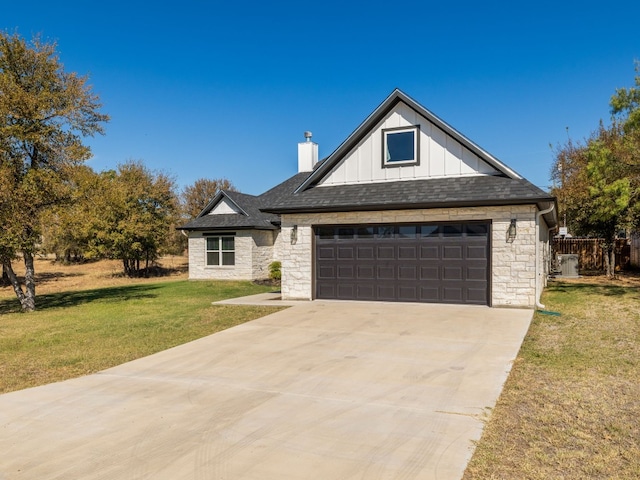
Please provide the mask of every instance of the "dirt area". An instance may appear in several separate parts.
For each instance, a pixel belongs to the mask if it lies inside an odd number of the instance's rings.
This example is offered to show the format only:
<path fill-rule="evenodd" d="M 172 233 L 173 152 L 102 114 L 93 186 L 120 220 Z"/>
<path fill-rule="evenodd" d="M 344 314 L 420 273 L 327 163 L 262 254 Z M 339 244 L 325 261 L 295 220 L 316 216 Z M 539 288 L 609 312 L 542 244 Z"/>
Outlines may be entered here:
<path fill-rule="evenodd" d="M 81 290 L 130 284 L 171 280 L 186 279 L 188 274 L 188 260 L 186 256 L 168 256 L 160 259 L 157 266 L 148 278 L 132 278 L 124 276 L 122 264 L 119 260 L 103 260 L 78 264 L 65 264 L 46 258 L 37 258 L 35 262 L 36 282 L 36 290 L 37 294 L 43 294 L 75 290 Z M 11 286 L 0 287 L 0 298 L 15 296 Z M 14 269 L 21 279 L 24 274 L 24 265 L 19 261 L 14 263 Z"/>

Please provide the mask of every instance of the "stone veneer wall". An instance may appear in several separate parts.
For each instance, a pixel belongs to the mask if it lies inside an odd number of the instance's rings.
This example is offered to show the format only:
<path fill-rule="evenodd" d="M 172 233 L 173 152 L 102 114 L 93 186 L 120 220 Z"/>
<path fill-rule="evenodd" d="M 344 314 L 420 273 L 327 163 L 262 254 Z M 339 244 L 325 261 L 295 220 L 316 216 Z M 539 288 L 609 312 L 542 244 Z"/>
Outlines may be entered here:
<path fill-rule="evenodd" d="M 254 241 L 252 254 L 253 256 L 252 260 L 253 274 L 252 279 L 256 280 L 269 278 L 269 264 L 273 261 L 274 255 L 274 238 L 277 232 L 269 230 L 255 230 L 253 233 L 253 241 Z"/>
<path fill-rule="evenodd" d="M 443 209 L 399 210 L 364 212 L 349 212 L 283 215 L 280 247 L 282 266 L 282 298 L 287 299 L 312 299 L 314 295 L 313 286 L 314 279 L 312 226 L 324 224 L 338 224 L 469 221 L 474 220 L 488 220 L 492 222 L 491 233 L 491 306 L 535 307 L 536 297 L 536 242 L 544 242 L 543 235 L 536 235 L 535 215 L 537 211 L 535 205 L 517 205 L 496 207 L 478 207 Z M 512 242 L 507 241 L 507 230 L 512 218 L 517 219 L 517 238 Z M 293 225 L 298 225 L 297 241 L 293 243 L 289 241 Z M 540 265 L 542 270 L 544 262 L 541 254 Z M 543 219 L 541 231 L 546 228 Z"/>
<path fill-rule="evenodd" d="M 206 266 L 206 242 L 202 232 L 190 232 L 188 244 L 189 262 L 189 279 L 251 280 L 268 278 L 268 266 L 272 259 L 274 233 L 270 231 L 254 230 L 241 230 L 236 232 L 235 239 L 235 266 Z"/>

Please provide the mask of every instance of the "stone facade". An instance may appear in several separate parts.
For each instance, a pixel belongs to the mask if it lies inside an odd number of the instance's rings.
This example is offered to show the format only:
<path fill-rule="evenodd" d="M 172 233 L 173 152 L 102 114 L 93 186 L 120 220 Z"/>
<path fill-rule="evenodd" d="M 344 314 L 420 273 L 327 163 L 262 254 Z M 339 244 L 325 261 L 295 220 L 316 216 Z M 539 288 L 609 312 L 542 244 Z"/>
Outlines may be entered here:
<path fill-rule="evenodd" d="M 270 230 L 242 230 L 235 233 L 235 266 L 206 266 L 206 238 L 201 231 L 193 231 L 189 233 L 188 249 L 189 255 L 189 279 L 251 280 L 266 279 L 269 275 L 268 265 L 273 261 L 273 250 L 274 238 L 278 233 Z"/>
<path fill-rule="evenodd" d="M 537 300 L 536 293 L 541 291 L 546 279 L 546 269 L 548 253 L 544 243 L 547 239 L 547 227 L 543 220 L 537 233 L 535 205 L 514 205 L 497 207 L 477 207 L 442 209 L 428 209 L 302 214 L 283 214 L 280 247 L 280 259 L 282 263 L 282 295 L 284 299 L 312 299 L 314 294 L 313 287 L 314 277 L 313 268 L 313 225 L 422 222 L 440 222 L 482 220 L 491 221 L 491 287 L 491 306 L 534 307 Z M 506 235 L 512 218 L 517 220 L 517 237 L 511 242 Z M 538 278 L 536 278 L 536 260 L 540 267 Z M 542 258 L 536 259 L 536 245 Z M 291 232 L 294 227 L 298 233 L 292 238 Z M 539 286 L 536 290 L 536 280 Z"/>

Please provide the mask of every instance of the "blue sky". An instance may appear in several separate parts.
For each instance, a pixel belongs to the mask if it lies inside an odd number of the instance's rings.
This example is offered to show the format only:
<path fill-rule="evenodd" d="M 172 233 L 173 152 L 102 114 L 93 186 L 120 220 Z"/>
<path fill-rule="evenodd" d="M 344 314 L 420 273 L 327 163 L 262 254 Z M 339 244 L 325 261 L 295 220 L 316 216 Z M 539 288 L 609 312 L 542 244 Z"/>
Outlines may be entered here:
<path fill-rule="evenodd" d="M 375 2 L 319 1 L 228 2 L 197 0 L 141 2 L 135 1 L 86 2 L 77 0 L 58 2 L 38 1 L 3 4 L 0 29 L 29 38 L 38 33 L 46 40 L 57 42 L 59 55 L 67 70 L 90 75 L 90 82 L 112 120 L 106 127 L 106 135 L 87 140 L 95 156 L 88 164 L 99 172 L 131 159 L 142 160 L 149 168 L 173 175 L 181 188 L 200 178 L 229 178 L 241 192 L 259 194 L 297 172 L 297 143 L 304 140 L 303 131 L 312 130 L 321 157 L 327 156 L 397 87 L 489 152 L 539 186 L 547 188 L 553 156 L 550 146 L 567 141 L 567 133 L 578 141 L 597 128 L 599 120 L 610 120 L 608 101 L 616 88 L 633 86 L 634 60 L 640 59 L 639 1 L 434 2 L 430 1 Z"/>

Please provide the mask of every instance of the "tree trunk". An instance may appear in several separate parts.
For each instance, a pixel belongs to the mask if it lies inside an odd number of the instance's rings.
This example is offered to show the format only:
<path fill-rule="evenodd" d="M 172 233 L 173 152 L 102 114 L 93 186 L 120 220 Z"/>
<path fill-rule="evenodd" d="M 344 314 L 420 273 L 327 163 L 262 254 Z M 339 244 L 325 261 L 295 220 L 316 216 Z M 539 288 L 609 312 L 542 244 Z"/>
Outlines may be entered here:
<path fill-rule="evenodd" d="M 605 273 L 608 278 L 615 278 L 615 249 L 612 245 L 607 244 L 605 248 L 604 255 L 605 269 Z"/>
<path fill-rule="evenodd" d="M 23 311 L 35 311 L 36 305 L 35 306 L 36 286 L 35 277 L 34 258 L 32 254 L 24 252 L 23 253 L 25 268 L 25 285 L 26 289 L 25 294 L 25 300 L 22 304 Z"/>
<path fill-rule="evenodd" d="M 615 250 L 615 246 L 611 248 L 610 255 L 609 265 L 610 269 L 610 276 L 611 278 L 615 278 L 615 267 L 616 261 Z"/>
<path fill-rule="evenodd" d="M 19 280 L 11 265 L 11 262 L 2 262 L 2 268 L 9 278 L 9 281 L 23 310 L 24 308 L 26 297 Z"/>
<path fill-rule="evenodd" d="M 2 276 L 0 280 L 0 286 L 7 286 L 11 285 L 11 283 L 5 266 L 3 263 L 2 268 Z"/>

